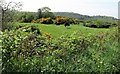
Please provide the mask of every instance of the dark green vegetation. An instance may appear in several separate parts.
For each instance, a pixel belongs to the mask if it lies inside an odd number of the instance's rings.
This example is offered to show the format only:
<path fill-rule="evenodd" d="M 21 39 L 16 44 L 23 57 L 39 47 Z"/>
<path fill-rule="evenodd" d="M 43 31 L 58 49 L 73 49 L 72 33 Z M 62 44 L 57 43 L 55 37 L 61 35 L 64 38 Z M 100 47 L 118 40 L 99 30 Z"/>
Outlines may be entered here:
<path fill-rule="evenodd" d="M 11 20 L 6 22 L 7 24 L 9 23 L 13 23 L 13 20 L 18 22 L 20 23 L 9 24 L 9 26 L 3 25 L 5 27 L 3 31 L 1 32 L 3 36 L 1 41 L 3 45 L 2 48 L 2 69 L 3 73 L 6 72 L 56 72 L 54 71 L 61 72 L 111 72 L 115 72 L 120 70 L 120 65 L 119 56 L 120 52 L 118 44 L 118 37 L 117 20 L 112 18 L 113 19 L 108 19 L 112 17 L 92 16 L 93 17 L 87 16 L 83 16 L 83 14 L 81 18 L 74 18 L 75 12 L 73 16 L 74 17 L 69 17 L 69 15 L 65 16 L 60 15 L 56 15 L 56 14 L 51 12 L 51 9 L 47 7 L 45 7 L 38 9 L 38 12 L 17 12 L 20 14 L 13 16 L 12 16 L 13 12 L 10 15 L 10 17 L 13 17 L 17 16 L 17 19 L 11 19 Z M 71 26 L 64 27 L 66 23 Z M 2 12 L 4 13 L 4 18 L 6 13 Z M 77 14 L 77 17 L 79 17 L 79 14 Z M 12 10 L 8 10 L 6 11 L 10 11 Z M 11 26 L 13 27 L 8 27 Z"/>
<path fill-rule="evenodd" d="M 70 31 L 69 27 L 68 29 L 63 26 L 50 25 L 40 24 L 33 25 L 29 24 L 25 24 L 28 25 L 29 26 L 19 26 L 15 29 L 10 31 L 7 31 L 3 32 L 3 39 L 2 37 L 3 45 L 3 72 L 9 71 L 12 72 L 12 71 L 19 72 L 50 72 L 54 71 L 75 72 L 90 72 L 94 71 L 95 72 L 109 72 L 118 71 L 120 67 L 119 62 L 119 57 L 118 40 L 117 42 L 118 38 L 117 28 L 103 29 L 99 29 L 85 28 L 84 26 L 80 26 L 74 25 L 71 28 L 71 32 L 68 31 Z M 60 35 L 59 31 L 67 31 L 62 35 Z M 78 27 L 82 27 L 78 29 L 74 31 L 72 31 Z M 47 32 L 41 32 L 44 31 L 48 31 L 48 33 Z M 41 27 L 42 31 L 39 29 Z M 98 31 L 94 33 L 93 31 Z M 52 36 L 53 34 L 57 37 L 53 36 Z M 49 33 L 53 33 L 52 34 L 49 34 Z M 23 25 L 25 25 L 24 24 L 20 24 Z M 59 34 L 55 35 L 57 34 L 58 32 Z M 55 32 L 53 31 L 56 30 Z"/>
<path fill-rule="evenodd" d="M 55 16 L 63 16 L 72 18 L 76 18 L 80 20 L 86 20 L 93 19 L 91 20 L 96 19 L 109 20 L 113 20 L 111 21 L 116 20 L 118 20 L 116 18 L 108 16 L 98 16 L 100 15 L 96 16 L 92 16 L 84 15 L 76 13 L 70 12 L 53 12 Z"/>
<path fill-rule="evenodd" d="M 18 21 L 24 23 L 30 23 L 30 22 L 34 23 L 49 24 L 54 24 L 58 25 L 66 23 L 66 22 L 70 24 L 77 24 L 81 23 L 85 25 L 84 26 L 88 27 L 97 28 L 108 28 L 112 26 L 117 26 L 117 19 L 113 17 L 101 16 L 93 16 L 81 15 L 76 13 L 60 12 L 53 12 L 55 13 L 50 12 L 46 11 L 48 12 L 44 12 L 40 11 L 40 8 L 37 13 L 35 12 L 20 12 L 19 14 Z"/>

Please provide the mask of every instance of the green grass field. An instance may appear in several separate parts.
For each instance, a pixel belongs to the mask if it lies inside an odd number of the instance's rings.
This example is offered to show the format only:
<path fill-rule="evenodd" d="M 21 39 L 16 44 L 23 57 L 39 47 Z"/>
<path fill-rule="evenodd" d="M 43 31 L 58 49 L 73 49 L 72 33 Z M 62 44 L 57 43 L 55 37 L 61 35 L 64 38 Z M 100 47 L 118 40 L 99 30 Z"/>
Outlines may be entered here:
<path fill-rule="evenodd" d="M 38 27 L 41 31 L 43 33 L 47 33 L 51 34 L 53 38 L 56 38 L 62 36 L 60 35 L 65 35 L 65 34 L 69 35 L 73 33 L 74 32 L 81 32 L 86 35 L 91 34 L 95 34 L 99 32 L 105 32 L 110 31 L 115 29 L 113 28 L 106 29 L 104 28 L 93 28 L 85 27 L 81 24 L 77 25 L 72 25 L 68 27 L 64 27 L 64 25 L 57 26 L 53 24 L 49 24 L 49 25 L 42 24 L 28 23 L 17 23 L 17 25 L 31 25 L 38 26 Z"/>

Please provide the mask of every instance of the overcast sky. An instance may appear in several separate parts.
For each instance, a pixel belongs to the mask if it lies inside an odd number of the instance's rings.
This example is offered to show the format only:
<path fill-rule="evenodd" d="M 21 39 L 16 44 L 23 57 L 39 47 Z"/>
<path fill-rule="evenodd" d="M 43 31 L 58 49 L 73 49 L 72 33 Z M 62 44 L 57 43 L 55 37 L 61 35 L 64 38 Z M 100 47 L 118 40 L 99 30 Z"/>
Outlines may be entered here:
<path fill-rule="evenodd" d="M 94 15 L 104 15 L 109 16 L 118 17 L 118 1 L 120 0 L 6 0 L 7 2 L 10 1 L 18 2 L 22 2 L 23 6 L 22 9 L 22 11 L 32 11 L 36 12 L 38 8 L 40 8 L 46 6 L 50 7 L 53 12 L 71 12 L 80 13 L 80 14 L 93 16 Z"/>

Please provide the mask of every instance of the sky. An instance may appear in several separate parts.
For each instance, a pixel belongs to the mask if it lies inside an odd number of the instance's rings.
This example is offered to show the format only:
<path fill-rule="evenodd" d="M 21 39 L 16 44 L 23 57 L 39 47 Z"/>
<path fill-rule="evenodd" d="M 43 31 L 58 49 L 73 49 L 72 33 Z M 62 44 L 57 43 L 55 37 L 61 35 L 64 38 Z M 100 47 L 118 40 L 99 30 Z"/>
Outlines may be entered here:
<path fill-rule="evenodd" d="M 108 16 L 112 16 L 117 18 L 118 16 L 118 4 L 119 0 L 6 0 L 6 2 L 12 1 L 17 2 L 21 2 L 23 4 L 22 9 L 22 11 L 28 11 L 37 12 L 38 9 L 46 6 L 52 9 L 50 10 L 53 12 L 71 12 L 78 13 L 84 15 L 88 15 L 93 16 L 97 15 Z"/>

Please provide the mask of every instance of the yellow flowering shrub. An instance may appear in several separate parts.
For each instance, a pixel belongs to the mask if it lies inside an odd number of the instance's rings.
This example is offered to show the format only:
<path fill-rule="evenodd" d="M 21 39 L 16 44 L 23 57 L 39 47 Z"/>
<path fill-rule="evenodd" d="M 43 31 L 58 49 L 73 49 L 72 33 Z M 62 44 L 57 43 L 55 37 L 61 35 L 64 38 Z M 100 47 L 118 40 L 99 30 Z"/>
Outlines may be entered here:
<path fill-rule="evenodd" d="M 49 17 L 50 18 L 42 18 L 40 19 L 40 23 L 45 24 L 53 24 L 53 20 Z"/>

